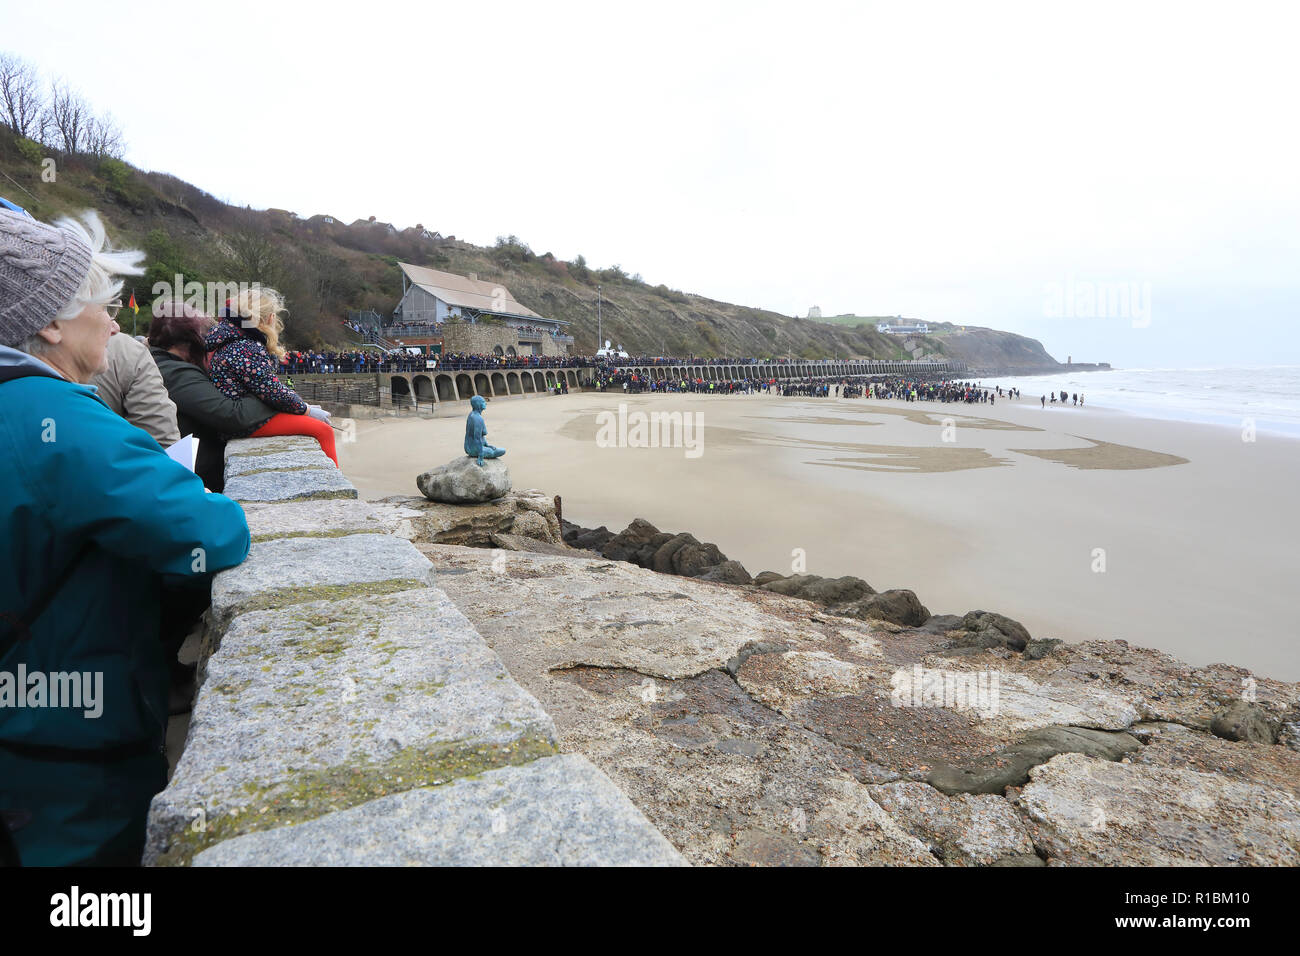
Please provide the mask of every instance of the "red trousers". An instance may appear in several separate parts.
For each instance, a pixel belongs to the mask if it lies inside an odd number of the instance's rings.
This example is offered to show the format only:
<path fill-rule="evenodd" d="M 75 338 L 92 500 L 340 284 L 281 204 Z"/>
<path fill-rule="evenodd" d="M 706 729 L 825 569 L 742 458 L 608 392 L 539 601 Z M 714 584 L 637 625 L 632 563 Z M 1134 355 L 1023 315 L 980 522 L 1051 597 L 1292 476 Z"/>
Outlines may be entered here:
<path fill-rule="evenodd" d="M 278 413 L 249 437 L 268 437 L 298 435 L 308 436 L 316 439 L 324 453 L 338 466 L 334 432 L 331 425 L 307 415 Z"/>

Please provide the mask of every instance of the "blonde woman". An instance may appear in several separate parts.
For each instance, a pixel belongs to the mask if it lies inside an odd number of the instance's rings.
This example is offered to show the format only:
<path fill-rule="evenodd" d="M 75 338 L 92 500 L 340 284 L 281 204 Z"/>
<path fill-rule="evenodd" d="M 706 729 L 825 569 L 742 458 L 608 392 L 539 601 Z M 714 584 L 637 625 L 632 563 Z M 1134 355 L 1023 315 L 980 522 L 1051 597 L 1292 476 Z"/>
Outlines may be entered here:
<path fill-rule="evenodd" d="M 302 435 L 315 438 L 327 456 L 338 466 L 334 437 L 329 414 L 318 406 L 308 404 L 276 376 L 277 364 L 286 352 L 278 341 L 284 326 L 280 314 L 285 311 L 284 299 L 276 290 L 264 287 L 253 287 L 227 301 L 220 322 L 205 335 L 205 342 L 210 353 L 209 374 L 218 389 L 232 399 L 253 395 L 278 413 L 251 434 L 229 436 L 234 438 Z"/>

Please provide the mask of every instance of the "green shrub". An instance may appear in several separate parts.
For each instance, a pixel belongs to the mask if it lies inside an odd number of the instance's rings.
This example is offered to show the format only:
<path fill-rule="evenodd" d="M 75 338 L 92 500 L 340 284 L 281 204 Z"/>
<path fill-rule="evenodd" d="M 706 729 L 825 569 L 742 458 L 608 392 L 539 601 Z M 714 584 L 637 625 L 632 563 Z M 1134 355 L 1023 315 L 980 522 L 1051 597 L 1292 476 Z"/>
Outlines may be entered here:
<path fill-rule="evenodd" d="M 27 161 L 35 165 L 39 165 L 44 157 L 44 150 L 39 143 L 25 137 L 16 137 L 16 146 L 21 156 Z"/>

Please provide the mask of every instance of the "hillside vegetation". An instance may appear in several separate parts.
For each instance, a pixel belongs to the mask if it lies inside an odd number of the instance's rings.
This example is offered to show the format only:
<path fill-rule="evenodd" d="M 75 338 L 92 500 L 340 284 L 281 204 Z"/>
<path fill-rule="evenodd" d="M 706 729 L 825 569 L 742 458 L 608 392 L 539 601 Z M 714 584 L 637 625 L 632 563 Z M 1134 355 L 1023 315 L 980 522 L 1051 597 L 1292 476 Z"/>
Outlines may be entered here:
<path fill-rule="evenodd" d="M 372 309 L 387 317 L 402 296 L 398 260 L 503 283 L 519 301 L 538 313 L 570 322 L 576 351 L 587 354 L 597 348 L 597 284 L 602 288 L 603 336 L 637 354 L 827 358 L 834 357 L 907 358 L 901 339 L 876 332 L 874 321 L 840 325 L 790 317 L 646 283 L 618 267 L 591 270 L 580 256 L 571 262 L 535 252 L 517 237 L 503 237 L 492 247 L 482 247 L 415 228 L 399 232 L 384 223 L 326 223 L 327 209 L 293 212 L 233 207 L 168 174 L 142 171 L 114 157 L 77 154 L 55 156 L 55 175 L 49 180 L 48 148 L 0 126 L 0 193 L 45 221 L 91 207 L 101 212 L 117 244 L 146 250 L 148 274 L 131 285 L 141 306 L 136 330 L 145 331 L 156 282 L 171 285 L 178 273 L 188 282 L 262 282 L 284 292 L 291 308 L 285 336 L 291 347 L 340 346 L 351 341 L 340 321 L 351 310 Z M 1056 365 L 1033 339 L 975 329 L 962 335 L 932 336 L 919 341 L 926 353 L 967 361 L 965 354 L 1032 356 L 1031 368 Z M 132 314 L 124 311 L 125 328 L 131 331 Z"/>

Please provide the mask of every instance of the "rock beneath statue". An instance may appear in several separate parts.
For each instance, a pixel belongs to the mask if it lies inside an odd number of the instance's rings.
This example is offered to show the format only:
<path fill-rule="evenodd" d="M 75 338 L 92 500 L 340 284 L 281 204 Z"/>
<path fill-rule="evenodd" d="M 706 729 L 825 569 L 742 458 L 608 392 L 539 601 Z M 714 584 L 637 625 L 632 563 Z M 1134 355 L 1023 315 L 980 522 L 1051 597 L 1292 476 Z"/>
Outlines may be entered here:
<path fill-rule="evenodd" d="M 512 489 L 507 465 L 500 459 L 486 460 L 483 466 L 479 466 L 474 458 L 461 456 L 444 465 L 419 475 L 417 479 L 417 488 L 427 499 L 437 502 L 458 504 L 487 502 L 504 496 Z"/>

